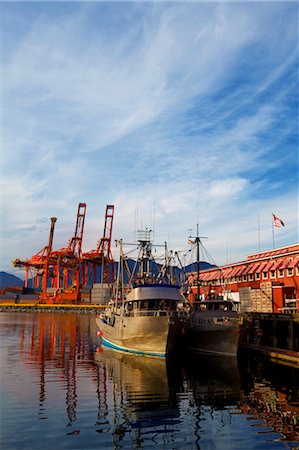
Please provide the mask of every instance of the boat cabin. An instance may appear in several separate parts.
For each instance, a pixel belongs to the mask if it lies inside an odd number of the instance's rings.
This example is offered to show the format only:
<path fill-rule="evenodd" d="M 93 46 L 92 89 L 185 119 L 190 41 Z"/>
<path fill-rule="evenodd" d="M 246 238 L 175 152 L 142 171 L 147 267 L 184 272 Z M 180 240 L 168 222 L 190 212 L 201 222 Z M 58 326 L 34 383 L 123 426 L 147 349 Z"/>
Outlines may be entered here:
<path fill-rule="evenodd" d="M 155 315 L 157 312 L 160 315 L 166 315 L 169 313 L 177 311 L 178 307 L 178 301 L 175 299 L 147 299 L 145 300 L 125 300 L 124 304 L 124 308 L 125 314 L 129 316 L 132 315 L 142 315 L 142 313 L 149 315 Z"/>
<path fill-rule="evenodd" d="M 217 299 L 219 300 L 211 300 L 196 302 L 193 303 L 192 308 L 193 311 L 198 311 L 202 312 L 207 311 L 239 311 L 239 304 L 236 302 L 231 301 L 227 300 Z"/>

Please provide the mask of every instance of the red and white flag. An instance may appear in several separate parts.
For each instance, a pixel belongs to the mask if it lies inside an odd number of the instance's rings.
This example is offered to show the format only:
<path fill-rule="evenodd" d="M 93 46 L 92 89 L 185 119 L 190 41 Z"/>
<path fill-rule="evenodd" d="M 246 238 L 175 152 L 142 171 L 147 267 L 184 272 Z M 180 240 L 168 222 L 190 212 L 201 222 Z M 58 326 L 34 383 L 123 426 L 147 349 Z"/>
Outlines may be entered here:
<path fill-rule="evenodd" d="M 279 228 L 283 226 L 283 227 L 285 226 L 283 221 L 279 218 L 273 213 L 272 214 L 273 218 L 273 222 L 274 226 Z"/>

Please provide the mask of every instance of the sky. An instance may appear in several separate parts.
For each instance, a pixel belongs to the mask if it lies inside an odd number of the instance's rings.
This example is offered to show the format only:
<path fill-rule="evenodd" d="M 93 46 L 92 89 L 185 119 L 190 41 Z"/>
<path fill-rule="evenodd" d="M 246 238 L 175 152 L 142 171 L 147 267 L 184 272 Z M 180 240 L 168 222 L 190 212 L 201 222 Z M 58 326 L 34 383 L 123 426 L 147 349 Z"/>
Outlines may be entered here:
<path fill-rule="evenodd" d="M 274 244 L 275 248 L 298 243 L 298 86 L 299 4 L 295 1 L 253 2 L 165 2 L 0 2 L 1 28 L 1 260 L 0 269 L 17 275 L 11 260 L 30 258 L 48 243 L 51 216 L 57 217 L 53 249 L 65 247 L 74 233 L 78 202 L 87 203 L 83 247 L 84 251 L 94 249 L 103 232 L 105 210 L 107 203 L 115 206 L 113 238 L 133 242 L 137 229 L 153 228 L 155 244 L 168 243 L 168 247 L 192 259 L 194 255 L 188 243 L 188 235 L 195 235 L 197 223 L 206 248 L 217 265 L 245 260 L 249 254 L 273 248 L 271 212 L 285 222 L 285 227 L 275 229 Z M 117 250 L 113 242 L 113 252 L 117 258 Z"/>

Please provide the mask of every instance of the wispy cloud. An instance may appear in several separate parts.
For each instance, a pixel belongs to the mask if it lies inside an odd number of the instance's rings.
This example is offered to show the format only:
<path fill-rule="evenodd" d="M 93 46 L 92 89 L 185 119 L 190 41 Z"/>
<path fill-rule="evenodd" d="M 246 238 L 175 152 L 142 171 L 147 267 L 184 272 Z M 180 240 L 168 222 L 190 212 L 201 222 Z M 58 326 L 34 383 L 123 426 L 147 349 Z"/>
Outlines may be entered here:
<path fill-rule="evenodd" d="M 298 127 L 298 78 L 296 74 L 298 55 L 298 7 L 296 3 L 157 2 L 131 3 L 42 3 L 2 3 L 2 34 L 5 45 L 2 60 L 2 107 L 5 112 L 2 123 L 3 142 L 2 235 L 6 237 L 2 244 L 2 266 L 8 270 L 10 258 L 30 256 L 45 245 L 48 223 L 44 219 L 53 215 L 58 215 L 55 239 L 56 247 L 64 246 L 73 232 L 77 203 L 84 200 L 88 205 L 84 246 L 90 249 L 99 237 L 106 202 L 116 205 L 115 234 L 132 236 L 137 206 L 144 223 L 155 202 L 157 238 L 164 240 L 169 238 L 174 245 L 181 246 L 191 228 L 199 220 L 206 235 L 213 236 L 213 249 L 219 261 L 224 259 L 226 242 L 233 235 L 234 249 L 232 257 L 241 259 L 255 247 L 255 217 L 262 212 L 267 216 L 275 206 L 288 223 L 280 244 L 298 241 Z M 272 243 L 265 239 L 265 246 Z"/>

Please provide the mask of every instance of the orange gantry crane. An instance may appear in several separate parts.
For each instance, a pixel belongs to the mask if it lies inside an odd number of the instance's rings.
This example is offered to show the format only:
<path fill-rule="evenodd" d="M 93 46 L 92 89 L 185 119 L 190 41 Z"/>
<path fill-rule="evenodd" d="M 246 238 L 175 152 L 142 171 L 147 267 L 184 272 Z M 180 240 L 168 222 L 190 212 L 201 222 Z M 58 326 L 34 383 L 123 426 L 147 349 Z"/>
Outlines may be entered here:
<path fill-rule="evenodd" d="M 90 285 L 96 282 L 97 268 L 101 269 L 100 280 L 105 283 L 112 283 L 114 279 L 114 260 L 111 251 L 111 245 L 114 211 L 114 205 L 107 205 L 105 214 L 104 229 L 102 238 L 98 241 L 96 249 L 86 252 L 82 254 L 82 260 L 84 264 L 83 283 L 85 285 Z"/>
<path fill-rule="evenodd" d="M 74 236 L 68 241 L 68 246 L 56 250 L 52 250 L 54 231 L 56 221 L 55 217 L 51 218 L 51 226 L 48 245 L 36 254 L 24 261 L 17 259 L 13 261 L 14 266 L 25 268 L 26 272 L 25 288 L 28 288 L 29 277 L 34 281 L 34 288 L 40 290 L 40 294 L 39 299 L 41 303 L 63 303 L 79 301 L 81 297 L 81 287 L 85 286 L 89 286 L 96 282 L 97 275 L 101 281 L 108 284 L 113 282 L 114 278 L 114 262 L 111 251 L 112 230 L 114 214 L 114 205 L 107 205 L 106 208 L 103 237 L 97 242 L 97 248 L 84 253 L 82 251 L 82 244 L 86 211 L 86 204 L 79 202 Z"/>
<path fill-rule="evenodd" d="M 53 240 L 55 225 L 57 218 L 52 216 L 51 220 L 51 224 L 48 244 L 41 250 L 36 254 L 29 258 L 24 261 L 16 259 L 12 262 L 15 267 L 25 268 L 25 288 L 28 288 L 29 277 L 33 280 L 33 288 L 46 290 L 47 281 L 49 274 L 49 267 L 51 263 L 50 256 L 52 249 Z"/>
<path fill-rule="evenodd" d="M 53 279 L 53 285 L 54 289 L 50 291 L 47 289 L 42 291 L 40 298 L 41 302 L 51 303 L 55 302 L 55 303 L 80 300 L 80 296 L 82 261 L 82 244 L 86 211 L 86 203 L 80 203 L 79 202 L 74 236 L 69 241 L 68 246 L 57 250 L 51 251 L 50 256 L 50 260 L 52 263 L 52 271 L 51 275 Z"/>

